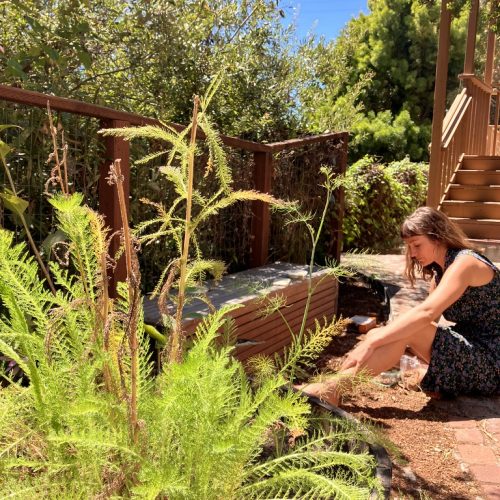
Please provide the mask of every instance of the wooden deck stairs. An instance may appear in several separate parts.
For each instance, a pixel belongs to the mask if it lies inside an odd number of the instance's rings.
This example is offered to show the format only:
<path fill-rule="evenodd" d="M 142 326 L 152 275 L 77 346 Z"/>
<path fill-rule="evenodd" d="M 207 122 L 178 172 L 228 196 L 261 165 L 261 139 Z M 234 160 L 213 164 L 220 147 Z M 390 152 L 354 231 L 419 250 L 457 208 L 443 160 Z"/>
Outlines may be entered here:
<path fill-rule="evenodd" d="M 486 156 L 464 155 L 451 178 L 440 207 L 442 211 L 458 224 L 469 238 L 476 240 L 494 241 L 500 243 L 500 156 Z"/>
<path fill-rule="evenodd" d="M 499 35 L 496 24 L 499 0 L 470 0 L 469 15 L 463 73 L 459 74 L 460 88 L 451 105 L 447 106 L 449 59 L 451 38 L 450 31 L 453 14 L 446 0 L 442 0 L 435 87 L 427 205 L 441 210 L 454 220 L 481 251 L 495 260 L 500 259 L 500 75 L 498 61 L 497 39 Z M 483 28 L 479 20 L 483 14 L 488 23 Z M 477 43 L 483 37 L 483 43 Z"/>

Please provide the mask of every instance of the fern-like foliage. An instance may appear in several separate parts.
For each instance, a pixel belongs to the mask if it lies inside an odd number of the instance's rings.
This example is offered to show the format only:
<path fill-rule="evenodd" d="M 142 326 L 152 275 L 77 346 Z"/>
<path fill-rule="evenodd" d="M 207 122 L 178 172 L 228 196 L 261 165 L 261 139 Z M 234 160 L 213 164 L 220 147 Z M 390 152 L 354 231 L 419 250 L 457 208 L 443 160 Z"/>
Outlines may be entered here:
<path fill-rule="evenodd" d="M 307 365 L 337 330 L 333 324 L 319 324 L 303 338 L 299 335 L 283 360 L 255 362 L 257 377 L 250 381 L 241 363 L 233 357 L 234 344 L 221 342 L 221 331 L 234 338 L 234 323 L 225 318 L 236 306 L 222 308 L 204 319 L 197 327 L 192 347 L 173 362 L 164 363 L 158 376 L 153 377 L 150 351 L 145 333 L 137 265 L 128 239 L 126 247 L 128 282 L 118 285 L 118 299 L 109 299 L 106 277 L 108 238 L 102 219 L 84 204 L 79 194 L 52 197 L 60 230 L 67 235 L 66 253 L 50 266 L 58 291 L 49 295 L 24 245 L 15 245 L 11 234 L 0 229 L 0 351 L 21 366 L 30 383 L 11 380 L 7 367 L 0 365 L 0 379 L 8 385 L 0 388 L 0 496 L 16 498 L 167 498 L 174 500 L 265 498 L 366 498 L 374 486 L 372 458 L 362 452 L 346 452 L 342 446 L 353 433 L 339 433 L 330 417 L 320 417 L 321 425 L 311 425 L 318 420 L 301 394 L 284 390 L 294 365 Z M 171 180 L 179 198 L 167 209 L 156 203 L 157 219 L 138 226 L 144 242 L 164 236 L 174 239 L 181 257 L 168 264 L 156 291 L 166 298 L 171 287 L 178 286 L 178 305 L 187 286 L 196 284 L 208 274 L 220 279 L 225 267 L 220 262 L 203 259 L 197 247 L 195 232 L 206 218 L 237 201 L 260 200 L 286 208 L 285 204 L 265 194 L 231 189 L 231 173 L 219 138 L 207 114 L 207 106 L 220 81 L 215 80 L 201 104 L 198 122 L 208 142 L 209 162 L 204 174 L 214 172 L 220 184 L 214 195 L 206 196 L 190 185 L 194 155 L 200 153 L 194 143 L 186 140 L 190 131 L 196 132 L 194 123 L 179 133 L 167 125 L 103 131 L 130 140 L 140 136 L 168 143 L 163 173 Z M 185 217 L 188 207 L 194 209 L 192 218 Z M 175 319 L 182 320 L 182 304 Z M 164 314 L 169 322 L 174 315 Z"/>

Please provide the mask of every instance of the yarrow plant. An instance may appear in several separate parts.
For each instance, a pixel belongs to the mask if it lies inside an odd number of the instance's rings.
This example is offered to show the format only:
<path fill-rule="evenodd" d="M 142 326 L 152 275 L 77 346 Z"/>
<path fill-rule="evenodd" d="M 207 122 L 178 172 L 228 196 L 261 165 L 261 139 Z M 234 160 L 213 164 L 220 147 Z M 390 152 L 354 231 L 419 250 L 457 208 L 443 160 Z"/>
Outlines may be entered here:
<path fill-rule="evenodd" d="M 124 204 L 119 161 L 110 168 L 109 182 L 115 184 L 122 209 L 123 230 L 122 237 L 128 280 L 118 285 L 118 298 L 110 298 L 107 281 L 110 236 L 101 216 L 85 205 L 81 194 L 58 193 L 51 197 L 60 229 L 66 236 L 63 255 L 48 264 L 55 291 L 47 290 L 47 281 L 39 277 L 38 266 L 25 245 L 14 243 L 14 234 L 0 229 L 0 351 L 25 371 L 28 385 L 13 379 L 5 367 L 0 368 L 4 387 L 0 388 L 0 493 L 8 497 L 81 498 L 132 497 L 182 499 L 257 498 L 366 498 L 379 485 L 373 478 L 373 459 L 364 452 L 346 452 L 343 444 L 356 438 L 358 431 L 324 418 L 321 425 L 314 425 L 310 405 L 299 393 L 285 390 L 292 367 L 317 352 L 322 341 L 338 326 L 317 324 L 316 332 L 302 332 L 300 345 L 292 346 L 279 368 L 250 379 L 233 355 L 233 347 L 219 342 L 222 328 L 235 328 L 226 319 L 235 306 L 221 308 L 199 322 L 190 348 L 186 350 L 182 319 L 186 287 L 208 272 L 217 277 L 223 273 L 223 264 L 203 259 L 196 248 L 196 231 L 206 218 L 236 201 L 257 199 L 283 207 L 288 205 L 264 193 L 231 190 L 231 177 L 219 139 L 206 111 L 215 84 L 204 99 L 195 99 L 192 125 L 179 134 L 166 126 L 103 131 L 130 139 L 144 137 L 166 140 L 170 146 L 167 163 L 162 169 L 180 195 L 172 207 L 158 206 L 158 219 L 141 224 L 134 233 L 129 230 Z M 139 267 L 136 255 L 138 238 L 144 243 L 156 237 L 171 237 L 179 248 L 179 258 L 168 264 L 157 288 L 164 318 L 166 349 L 160 372 L 155 377 L 143 317 Z M 198 125 L 204 132 L 209 152 L 209 175 L 218 175 L 220 190 L 207 196 L 197 190 L 194 163 Z M 286 446 L 267 447 L 283 431 L 288 436 Z M 156 224 L 154 233 L 144 233 Z M 169 291 L 177 288 L 176 299 Z"/>

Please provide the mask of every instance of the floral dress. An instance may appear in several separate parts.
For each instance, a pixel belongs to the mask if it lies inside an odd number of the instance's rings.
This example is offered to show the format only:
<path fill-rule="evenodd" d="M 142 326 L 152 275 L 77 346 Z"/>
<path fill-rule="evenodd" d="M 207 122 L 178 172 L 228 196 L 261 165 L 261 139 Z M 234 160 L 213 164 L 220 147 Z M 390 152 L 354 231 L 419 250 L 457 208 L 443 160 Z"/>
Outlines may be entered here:
<path fill-rule="evenodd" d="M 444 272 L 459 255 L 472 255 L 495 270 L 493 279 L 485 285 L 476 287 L 468 287 L 462 296 L 442 313 L 445 319 L 456 324 L 451 327 L 438 327 L 432 348 L 429 368 L 421 384 L 423 390 L 427 392 L 436 392 L 446 396 L 468 395 L 492 395 L 500 393 L 500 270 L 488 259 L 475 251 L 467 249 L 460 250 L 449 249 L 446 254 L 444 271 L 437 264 L 433 264 L 433 268 L 436 286 L 440 281 Z"/>

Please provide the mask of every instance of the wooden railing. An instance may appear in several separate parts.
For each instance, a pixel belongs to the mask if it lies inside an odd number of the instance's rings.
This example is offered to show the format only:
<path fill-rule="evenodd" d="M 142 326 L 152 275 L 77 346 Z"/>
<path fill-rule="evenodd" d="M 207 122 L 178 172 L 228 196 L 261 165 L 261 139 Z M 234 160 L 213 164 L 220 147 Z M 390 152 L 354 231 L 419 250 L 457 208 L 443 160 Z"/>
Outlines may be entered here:
<path fill-rule="evenodd" d="M 492 147 L 490 143 L 495 144 L 496 139 L 490 130 L 490 111 L 492 103 L 493 88 L 487 85 L 473 74 L 463 74 L 459 76 L 463 83 L 463 89 L 456 97 L 445 117 L 443 122 L 439 160 L 434 165 L 431 161 L 431 169 L 432 183 L 429 184 L 428 195 L 428 204 L 439 209 L 443 200 L 452 177 L 458 166 L 460 159 L 463 155 L 486 155 L 491 154 Z M 498 127 L 498 114 L 496 124 L 495 131 Z"/>
<path fill-rule="evenodd" d="M 489 126 L 488 130 L 487 145 L 487 151 L 489 151 L 489 154 L 493 156 L 500 156 L 500 135 L 499 131 L 500 125 L 500 93 L 499 89 L 495 89 L 492 98 L 492 102 L 495 101 L 495 111 L 493 120 L 493 124 Z"/>
<path fill-rule="evenodd" d="M 24 105 L 42 108 L 46 108 L 48 102 L 52 110 L 100 119 L 100 128 L 111 128 L 144 125 L 146 124 L 161 125 L 158 120 L 97 105 L 21 89 L 0 84 L 0 99 Z M 255 189 L 264 192 L 271 192 L 274 154 L 283 150 L 299 148 L 316 143 L 332 141 L 339 145 L 341 152 L 336 168 L 339 173 L 345 172 L 347 161 L 347 150 L 348 136 L 347 132 L 339 132 L 306 137 L 275 143 L 265 144 L 224 135 L 220 136 L 224 144 L 230 147 L 252 152 L 254 156 L 254 166 L 253 177 Z M 130 189 L 130 147 L 128 142 L 116 137 L 103 137 L 105 153 L 100 163 L 99 176 L 99 209 L 113 233 L 121 228 L 118 199 L 115 191 L 105 180 L 111 163 L 116 159 L 120 159 L 122 172 L 125 178 L 124 185 L 127 202 Z M 256 267 L 266 263 L 268 256 L 270 225 L 270 212 L 267 204 L 257 201 L 251 206 L 253 214 L 251 232 L 252 243 L 250 265 Z M 333 256 L 338 260 L 340 256 L 341 244 L 341 232 L 343 209 L 343 192 L 338 195 L 339 205 L 339 216 L 336 221 L 336 227 L 331 229 L 338 237 L 333 248 Z M 113 282 L 124 280 L 125 275 L 124 265 L 119 263 L 114 273 Z M 110 251 L 115 251 L 119 243 L 118 238 L 114 238 Z M 185 129 L 181 124 L 169 123 L 178 130 Z M 204 135 L 200 132 L 197 137 L 202 139 Z"/>

